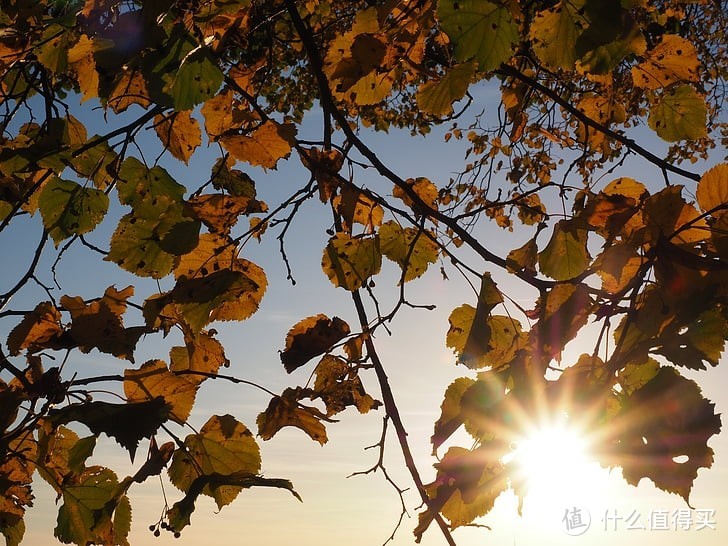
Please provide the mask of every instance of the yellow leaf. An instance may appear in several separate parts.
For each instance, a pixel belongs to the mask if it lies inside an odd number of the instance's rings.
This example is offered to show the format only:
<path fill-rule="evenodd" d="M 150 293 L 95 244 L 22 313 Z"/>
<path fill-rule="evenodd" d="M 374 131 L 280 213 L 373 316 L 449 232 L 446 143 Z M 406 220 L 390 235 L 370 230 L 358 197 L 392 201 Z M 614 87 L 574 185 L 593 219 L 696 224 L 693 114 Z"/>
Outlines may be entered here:
<path fill-rule="evenodd" d="M 429 179 L 423 177 L 419 177 L 415 179 L 411 178 L 405 181 L 410 188 L 423 202 L 426 206 L 433 209 L 437 209 L 438 189 Z M 393 196 L 400 199 L 412 209 L 416 210 L 417 206 L 413 200 L 402 187 L 395 186 L 393 190 Z"/>
<path fill-rule="evenodd" d="M 128 369 L 124 370 L 124 392 L 129 402 L 140 402 L 149 401 L 161 396 L 170 407 L 170 418 L 178 423 L 183 424 L 189 416 L 194 403 L 197 388 L 197 384 L 189 381 L 184 377 L 176 375 L 169 370 L 165 362 L 161 360 L 150 360 L 143 364 L 138 370 Z"/>
<path fill-rule="evenodd" d="M 201 108 L 201 112 L 205 120 L 205 129 L 211 140 L 216 141 L 220 135 L 233 127 L 232 100 L 232 92 L 226 88 L 215 96 L 207 100 Z"/>
<path fill-rule="evenodd" d="M 403 278 L 404 282 L 420 277 L 430 265 L 436 262 L 439 254 L 439 247 L 436 241 L 432 239 L 432 233 L 428 231 L 421 231 L 412 227 L 402 228 L 394 221 L 388 221 L 382 225 L 379 231 L 380 247 L 382 254 L 399 265 L 403 272 Z"/>
<path fill-rule="evenodd" d="M 123 112 L 131 105 L 136 104 L 145 109 L 149 107 L 152 103 L 147 88 L 146 82 L 140 70 L 136 68 L 128 68 L 123 71 L 112 86 L 107 101 L 107 105 L 117 114 Z"/>
<path fill-rule="evenodd" d="M 176 278 L 200 279 L 223 270 L 229 270 L 244 274 L 256 287 L 251 290 L 242 290 L 234 298 L 223 301 L 211 312 L 209 320 L 244 320 L 256 312 L 265 293 L 267 286 L 267 280 L 264 271 L 254 263 L 237 256 L 237 250 L 234 244 L 224 237 L 208 233 L 200 236 L 198 246 L 191 252 L 182 256 L 179 263 L 174 272 Z"/>
<path fill-rule="evenodd" d="M 157 115 L 154 119 L 154 128 L 164 147 L 169 150 L 174 157 L 188 164 L 189 159 L 196 149 L 201 143 L 201 130 L 198 121 L 192 117 L 190 111 L 184 111 L 182 112 L 175 112 L 168 116 Z"/>
<path fill-rule="evenodd" d="M 647 89 L 657 89 L 665 87 L 677 82 L 697 82 L 699 62 L 696 50 L 693 44 L 679 35 L 663 35 L 659 44 L 646 55 L 645 60 L 632 68 L 632 78 L 635 85 Z"/>
<path fill-rule="evenodd" d="M 199 384 L 207 378 L 204 374 L 214 374 L 222 367 L 227 367 L 230 363 L 225 354 L 222 344 L 210 332 L 204 331 L 197 333 L 185 331 L 184 336 L 185 346 L 173 347 L 170 351 L 170 370 L 174 372 L 203 372 L 199 375 L 194 373 L 182 374 L 187 381 Z"/>
<path fill-rule="evenodd" d="M 275 168 L 279 159 L 287 158 L 290 154 L 291 148 L 295 141 L 296 127 L 292 124 L 279 124 L 270 120 L 262 124 L 249 135 L 235 135 L 225 136 L 220 139 L 223 145 L 237 160 L 245 162 L 255 166 L 261 166 L 265 168 Z"/>
<path fill-rule="evenodd" d="M 340 194 L 335 197 L 333 201 L 333 205 L 342 218 L 342 226 L 346 231 L 351 232 L 353 225 L 356 223 L 364 225 L 368 232 L 372 231 L 374 227 L 381 225 L 384 213 L 382 207 L 374 201 L 363 192 L 350 185 L 345 185 L 342 189 Z"/>
<path fill-rule="evenodd" d="M 705 212 L 713 210 L 719 207 L 728 207 L 728 163 L 721 163 L 711 168 L 703 174 L 697 186 L 696 197 L 701 210 Z"/>
<path fill-rule="evenodd" d="M 417 103 L 423 112 L 436 116 L 446 116 L 453 111 L 453 103 L 463 98 L 469 86 L 475 71 L 475 62 L 469 62 L 456 65 L 447 71 L 441 79 L 427 81 L 417 90 Z"/>

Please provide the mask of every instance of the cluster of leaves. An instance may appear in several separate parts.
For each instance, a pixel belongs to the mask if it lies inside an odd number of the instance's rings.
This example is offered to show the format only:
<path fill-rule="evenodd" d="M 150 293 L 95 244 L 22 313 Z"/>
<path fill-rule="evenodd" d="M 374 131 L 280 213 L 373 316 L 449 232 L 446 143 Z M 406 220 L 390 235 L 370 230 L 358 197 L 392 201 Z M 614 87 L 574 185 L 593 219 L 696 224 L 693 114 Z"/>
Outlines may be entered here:
<path fill-rule="evenodd" d="M 720 119 L 726 73 L 725 16 L 719 2 L 672 0 L 481 1 L 173 0 L 10 0 L 0 9 L 0 127 L 0 230 L 11 229 L 25 216 L 39 217 L 44 231 L 26 272 L 0 296 L 1 318 L 23 316 L 10 331 L 0 365 L 10 376 L 0 383 L 0 529 L 10 546 L 20 543 L 35 470 L 63 499 L 54 535 L 66 543 L 126 544 L 131 520 L 128 488 L 164 471 L 183 495 L 156 524 L 177 534 L 189 523 L 198 496 L 208 495 L 222 508 L 248 487 L 294 488 L 287 480 L 262 477 L 259 449 L 250 429 L 231 415 L 215 415 L 183 439 L 172 428 L 187 425 L 200 386 L 210 377 L 246 382 L 219 372 L 230 363 L 210 323 L 246 320 L 258 310 L 269 283 L 263 268 L 241 256 L 246 242 L 276 233 L 281 245 L 302 203 L 317 197 L 332 215 L 320 266 L 333 285 L 350 293 L 359 325 L 319 313 L 292 326 L 279 358 L 288 374 L 319 358 L 308 383 L 275 395 L 257 420 L 258 435 L 267 441 L 285 426 L 297 427 L 320 444 L 327 441 L 325 423 L 350 406 L 364 413 L 382 406 L 397 438 L 424 506 L 416 532 L 417 540 L 434 520 L 452 545 L 451 530 L 488 512 L 500 492 L 511 486 L 522 496 L 524 486 L 505 457 L 531 417 L 567 409 L 605 431 L 598 456 L 605 465 L 621 467 L 630 484 L 648 476 L 657 486 L 687 499 L 698 470 L 713 463 L 707 440 L 721 429 L 719 418 L 696 384 L 677 371 L 717 365 L 728 334 L 728 165 L 720 164 L 700 175 L 678 166 L 707 156 L 716 143 L 726 144 L 727 127 Z M 408 303 L 405 286 L 445 258 L 467 282 L 481 283 L 475 306 L 463 304 L 451 313 L 445 342 L 475 375 L 457 379 L 447 390 L 431 442 L 436 453 L 461 426 L 476 440 L 472 448 L 450 447 L 436 465 L 436 481 L 423 485 L 407 444 L 407 435 L 372 335 Z M 443 122 L 453 122 L 445 140 L 467 140 L 467 164 L 449 181 L 397 177 L 364 142 L 356 126 L 426 133 Z M 50 237 L 59 259 L 75 244 L 134 275 L 163 281 L 166 287 L 134 304 L 135 287 L 107 288 L 101 297 L 53 296 L 36 271 Z M 256 184 L 242 168 L 272 169 L 296 152 L 309 181 L 272 208 L 257 198 Z M 60 366 L 46 368 L 52 352 L 100 352 L 131 363 L 119 376 L 77 377 Z M 148 457 L 135 474 L 120 480 L 110 468 L 86 465 L 102 432 L 133 455 L 148 440 Z M 206 182 L 193 191 L 175 179 L 161 159 L 188 163 L 204 141 L 221 150 Z M 472 233 L 481 218 L 505 229 L 535 230 L 531 239 L 505 256 L 498 256 Z M 385 258 L 399 267 L 398 298 L 390 314 L 382 314 L 373 283 Z M 136 367 L 133 354 L 141 337 L 175 331 L 185 343 Z M 520 309 L 486 271 L 498 269 L 539 292 L 532 309 Z M 619 169 L 627 155 L 637 155 L 663 177 L 664 186 L 602 174 Z M 571 364 L 560 362 L 565 346 L 590 324 L 601 329 L 592 353 Z M 484 85 L 499 88 L 498 114 L 471 114 L 467 130 L 457 124 Z M 625 134 L 645 122 L 661 140 L 678 143 L 661 159 Z M 315 106 L 324 114 L 320 141 L 298 139 L 302 117 Z M 27 312 L 7 307 L 33 280 L 49 295 Z M 89 136 L 78 101 L 99 106 L 110 130 Z M 105 250 L 88 241 L 116 207 L 124 209 Z M 87 387 L 100 382 L 117 384 L 122 403 L 101 399 Z M 150 127 L 165 153 L 153 160 L 138 142 Z M 365 186 L 355 178 L 361 164 L 379 174 L 384 191 Z M 128 306 L 140 311 L 140 326 L 123 325 Z M 382 403 L 366 392 L 368 375 L 379 385 Z"/>

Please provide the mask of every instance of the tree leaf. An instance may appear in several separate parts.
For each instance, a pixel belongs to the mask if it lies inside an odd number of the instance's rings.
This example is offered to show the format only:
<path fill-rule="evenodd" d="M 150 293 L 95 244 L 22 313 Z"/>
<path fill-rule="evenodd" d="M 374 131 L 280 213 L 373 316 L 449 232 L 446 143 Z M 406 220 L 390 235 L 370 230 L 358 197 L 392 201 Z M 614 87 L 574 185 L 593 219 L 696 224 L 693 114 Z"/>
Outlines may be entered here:
<path fill-rule="evenodd" d="M 253 198 L 242 196 L 232 196 L 221 194 L 204 194 L 189 199 L 188 203 L 194 212 L 195 216 L 207 226 L 211 232 L 227 235 L 237 222 L 240 215 L 247 215 L 267 211 L 267 205 Z"/>
<path fill-rule="evenodd" d="M 583 273 L 591 261 L 587 248 L 587 231 L 566 220 L 561 220 L 555 225 L 551 239 L 544 249 L 538 256 L 539 267 L 542 273 L 556 280 L 569 280 Z"/>
<path fill-rule="evenodd" d="M 44 187 L 39 199 L 39 205 L 44 225 L 53 239 L 57 247 L 63 240 L 73 235 L 80 235 L 93 230 L 103 219 L 108 209 L 109 199 L 105 193 L 96 189 L 86 188 L 74 182 L 54 177 Z"/>
<path fill-rule="evenodd" d="M 453 110 L 453 103 L 463 98 L 475 73 L 476 65 L 472 62 L 458 64 L 449 69 L 440 80 L 428 80 L 418 89 L 416 97 L 419 108 L 424 112 L 439 117 L 449 115 Z"/>
<path fill-rule="evenodd" d="M 363 384 L 355 368 L 350 368 L 346 361 L 334 356 L 326 354 L 316 366 L 316 377 L 313 388 L 313 392 L 310 396 L 312 400 L 319 398 L 325 403 L 328 417 L 343 411 L 349 406 L 354 406 L 362 415 L 382 405 L 365 391 Z"/>
<path fill-rule="evenodd" d="M 553 7 L 538 12 L 531 25 L 529 34 L 534 52 L 543 63 L 553 68 L 569 70 L 573 70 L 576 62 L 580 56 L 576 50 L 577 39 L 589 23 L 584 14 L 584 0 L 568 1 L 562 0 Z"/>
<path fill-rule="evenodd" d="M 133 352 L 139 338 L 145 331 L 144 327 L 125 328 L 121 316 L 126 309 L 126 300 L 133 295 L 135 289 L 131 286 L 119 291 L 112 286 L 107 288 L 102 298 L 87 304 L 80 296 L 73 297 L 63 296 L 60 301 L 64 308 L 71 314 L 72 322 L 68 334 L 82 352 L 88 353 L 95 348 L 102 352 L 110 354 L 133 362 Z"/>
<path fill-rule="evenodd" d="M 327 352 L 339 341 L 350 333 L 349 324 L 337 317 L 330 318 L 322 313 L 304 319 L 295 324 L 289 331 L 287 335 L 285 348 L 280 355 L 281 360 L 288 374 L 305 364 L 314 357 Z"/>
<path fill-rule="evenodd" d="M 660 367 L 656 374 L 642 386 L 633 390 L 622 402 L 617 419 L 619 425 L 604 458 L 611 465 L 622 466 L 624 480 L 636 486 L 643 477 L 650 478 L 659 489 L 678 494 L 689 503 L 689 496 L 699 468 L 710 468 L 713 462 L 713 450 L 706 445 L 711 436 L 719 433 L 721 426 L 720 416 L 715 413 L 715 405 L 704 398 L 696 383 L 683 377 L 673 367 Z M 687 456 L 686 462 L 676 462 L 675 458 Z"/>
<path fill-rule="evenodd" d="M 270 440 L 282 427 L 292 426 L 304 431 L 309 437 L 323 445 L 328 441 L 325 427 L 321 420 L 327 418 L 318 409 L 300 404 L 299 400 L 307 395 L 300 389 L 286 388 L 281 396 L 273 397 L 265 411 L 259 414 L 257 418 L 258 434 L 265 440 Z"/>
<path fill-rule="evenodd" d="M 705 172 L 698 183 L 696 194 L 697 201 L 702 211 L 706 212 L 719 207 L 726 207 L 728 203 L 728 164 L 722 163 L 713 167 Z"/>
<path fill-rule="evenodd" d="M 168 472 L 171 481 L 180 490 L 188 492 L 198 476 L 208 476 L 218 474 L 223 476 L 239 473 L 259 474 L 261 461 L 259 448 L 249 429 L 230 415 L 213 415 L 200 430 L 199 434 L 188 435 L 185 439 L 185 450 L 179 449 L 175 450 Z M 242 489 L 241 486 L 207 484 L 202 489 L 202 493 L 213 498 L 219 509 L 233 501 Z"/>
<path fill-rule="evenodd" d="M 664 92 L 656 104 L 651 107 L 648 119 L 649 126 L 664 140 L 671 142 L 686 139 L 698 139 L 704 137 L 707 133 L 706 123 L 707 109 L 704 98 L 690 85 L 680 85 Z"/>
<path fill-rule="evenodd" d="M 78 478 L 78 482 L 63 489 L 63 504 L 60 508 L 54 533 L 61 542 L 78 544 L 101 543 L 128 544 L 125 539 L 130 527 L 131 513 L 127 498 L 117 493 L 118 479 L 112 470 L 95 465 L 86 469 Z"/>
<path fill-rule="evenodd" d="M 177 373 L 181 373 L 186 380 L 197 385 L 206 379 L 205 375 L 187 374 L 183 372 L 201 372 L 205 374 L 214 374 L 222 367 L 228 367 L 230 363 L 225 354 L 222 344 L 212 336 L 212 332 L 202 331 L 198 333 L 185 332 L 185 346 L 172 347 L 170 351 L 170 370 Z"/>
<path fill-rule="evenodd" d="M 129 402 L 137 402 L 150 401 L 161 396 L 169 406 L 169 417 L 177 423 L 184 424 L 189 416 L 193 406 L 198 385 L 189 381 L 184 377 L 176 375 L 169 370 L 165 362 L 161 360 L 148 360 L 138 370 L 128 369 L 124 370 L 124 392 Z"/>
<path fill-rule="evenodd" d="M 461 400 L 464 394 L 469 388 L 475 384 L 475 380 L 467 377 L 462 377 L 454 380 L 446 389 L 443 401 L 441 405 L 441 414 L 434 426 L 434 430 L 431 440 L 433 447 L 433 455 L 435 455 L 438 448 L 464 423 L 464 417 L 461 412 Z"/>
<path fill-rule="evenodd" d="M 126 157 L 118 173 L 117 186 L 119 199 L 121 203 L 132 207 L 136 216 L 147 219 L 154 219 L 159 220 L 159 216 L 169 209 L 172 204 L 181 203 L 185 192 L 185 187 L 174 180 L 164 168 L 157 166 L 150 169 L 135 157 Z"/>
<path fill-rule="evenodd" d="M 455 45 L 455 58 L 462 62 L 475 58 L 478 62 L 480 71 L 491 71 L 509 59 L 513 53 L 515 44 L 519 41 L 518 29 L 507 7 L 499 4 L 481 0 L 440 0 L 437 13 L 443 28 Z"/>
<path fill-rule="evenodd" d="M 77 421 L 85 425 L 96 435 L 104 433 L 113 438 L 123 447 L 129 451 L 132 461 L 139 442 L 142 438 L 150 438 L 169 417 L 169 407 L 162 397 L 150 401 L 134 403 L 118 404 L 99 401 L 71 404 L 61 409 L 53 410 L 49 413 L 49 420 L 55 426 Z"/>
<path fill-rule="evenodd" d="M 438 244 L 430 238 L 431 233 L 426 233 L 414 228 L 403 228 L 394 221 L 389 221 L 381 225 L 379 232 L 380 249 L 382 254 L 399 265 L 403 272 L 403 279 L 405 283 L 421 276 L 431 264 L 437 261 L 439 250 Z"/>
<path fill-rule="evenodd" d="M 50 302 L 40 302 L 34 310 L 24 315 L 22 320 L 10 333 L 7 340 L 8 349 L 11 355 L 18 355 L 22 349 L 28 349 L 28 353 L 32 354 L 54 346 L 48 344 L 63 333 L 60 311 Z"/>
<path fill-rule="evenodd" d="M 190 111 L 184 111 L 182 112 L 176 112 L 167 116 L 157 115 L 154 119 L 154 128 L 163 145 L 173 156 L 188 165 L 190 157 L 201 143 L 201 130 L 198 121 L 192 117 Z"/>
<path fill-rule="evenodd" d="M 288 158 L 295 139 L 296 129 L 293 124 L 279 124 L 270 120 L 262 124 L 248 135 L 225 135 L 220 140 L 223 146 L 238 160 L 254 166 L 261 166 L 265 168 L 275 168 L 279 159 Z"/>
<path fill-rule="evenodd" d="M 174 71 L 164 87 L 164 91 L 172 97 L 174 108 L 178 111 L 190 110 L 199 104 L 214 96 L 221 86 L 224 76 L 215 59 L 207 48 L 198 47 L 185 55 L 178 69 Z"/>
<path fill-rule="evenodd" d="M 352 237 L 345 233 L 338 233 L 330 239 L 323 253 L 321 265 L 324 272 L 335 287 L 341 287 L 351 291 L 361 288 L 368 279 L 380 272 L 382 255 L 380 250 L 378 237 Z"/>
<path fill-rule="evenodd" d="M 679 35 L 665 34 L 657 45 L 645 55 L 645 59 L 631 69 L 633 82 L 637 86 L 652 90 L 666 87 L 679 82 L 698 82 L 698 73 L 699 63 L 696 50 L 692 43 Z"/>

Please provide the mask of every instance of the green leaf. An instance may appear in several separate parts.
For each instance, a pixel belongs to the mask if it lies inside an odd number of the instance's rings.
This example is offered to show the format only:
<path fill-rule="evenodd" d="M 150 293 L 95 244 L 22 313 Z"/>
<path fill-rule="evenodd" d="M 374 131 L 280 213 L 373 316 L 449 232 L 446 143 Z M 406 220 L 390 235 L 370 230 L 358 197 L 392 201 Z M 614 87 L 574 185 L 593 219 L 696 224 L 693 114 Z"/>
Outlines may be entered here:
<path fill-rule="evenodd" d="M 445 116 L 453 112 L 453 103 L 463 98 L 475 73 L 476 66 L 472 61 L 455 65 L 449 69 L 440 80 L 430 80 L 424 83 L 419 89 L 416 97 L 418 105 L 421 111 L 436 116 Z"/>
<path fill-rule="evenodd" d="M 630 395 L 636 390 L 641 388 L 656 376 L 660 368 L 660 364 L 652 358 L 648 358 L 645 362 L 632 362 L 628 364 L 618 373 L 617 378 L 624 394 Z"/>
<path fill-rule="evenodd" d="M 95 543 L 127 545 L 126 537 L 130 529 L 131 513 L 127 498 L 118 493 L 119 484 L 115 473 L 109 469 L 98 466 L 94 466 L 85 470 L 73 485 L 66 486 L 63 490 L 63 504 L 59 510 L 56 527 L 54 531 L 55 536 L 62 542 L 83 545 Z"/>
<path fill-rule="evenodd" d="M 382 256 L 379 246 L 379 237 L 352 237 L 344 233 L 339 233 L 330 239 L 328 244 L 324 251 L 322 259 L 322 269 L 334 286 L 341 287 L 351 291 L 361 288 L 368 279 L 380 271 Z"/>
<path fill-rule="evenodd" d="M 6 546 L 19 546 L 25 533 L 25 524 L 23 519 L 19 519 L 14 524 L 0 526 L 0 533 L 6 538 Z"/>
<path fill-rule="evenodd" d="M 161 237 L 156 233 L 156 229 L 160 224 L 159 218 L 153 219 L 138 218 L 133 212 L 122 217 L 111 239 L 109 254 L 103 259 L 114 262 L 122 268 L 139 276 L 150 277 L 159 279 L 169 274 L 175 266 L 177 257 L 162 248 Z"/>
<path fill-rule="evenodd" d="M 556 224 L 551 238 L 545 249 L 538 256 L 539 266 L 542 273 L 556 280 L 569 280 L 583 273 L 591 261 L 587 248 L 587 231 L 579 228 L 567 220 L 561 220 Z"/>
<path fill-rule="evenodd" d="M 454 380 L 446 389 L 443 401 L 441 405 L 441 414 L 434 426 L 434 430 L 431 440 L 433 447 L 433 456 L 437 450 L 462 424 L 464 419 L 461 412 L 461 400 L 464 394 L 475 382 L 475 380 L 467 377 L 462 377 Z"/>
<path fill-rule="evenodd" d="M 120 203 L 133 207 L 136 216 L 151 219 L 158 219 L 159 215 L 163 213 L 174 203 L 181 203 L 185 192 L 185 187 L 174 180 L 164 168 L 157 166 L 150 169 L 135 157 L 127 157 L 118 172 L 117 187 Z"/>
<path fill-rule="evenodd" d="M 75 172 L 81 176 L 90 179 L 98 189 L 105 190 L 115 179 L 108 169 L 116 160 L 118 156 L 111 148 L 107 142 L 102 142 L 86 150 L 77 156 L 73 155 L 71 158 L 71 165 Z M 99 135 L 95 135 L 92 140 L 96 139 Z"/>
<path fill-rule="evenodd" d="M 412 280 L 421 276 L 431 264 L 437 261 L 439 246 L 426 233 L 414 228 L 403 228 L 394 221 L 389 221 L 381 225 L 379 232 L 380 249 L 382 254 L 399 265 L 403 272 L 405 282 Z"/>
<path fill-rule="evenodd" d="M 220 87 L 224 76 L 208 48 L 197 47 L 185 56 L 177 70 L 166 76 L 168 81 L 163 90 L 172 97 L 175 110 L 179 111 L 190 110 L 197 105 L 214 96 Z"/>
<path fill-rule="evenodd" d="M 522 346 L 525 341 L 520 322 L 510 317 L 502 316 L 490 316 L 481 322 L 481 318 L 472 306 L 465 304 L 457 308 L 450 314 L 449 321 L 450 326 L 446 338 L 446 344 L 458 354 L 458 363 L 462 363 L 469 368 L 476 369 L 487 367 L 497 368 L 508 363 Z M 466 347 L 473 352 L 466 352 Z M 474 329 L 476 333 L 471 333 Z"/>
<path fill-rule="evenodd" d="M 530 36 L 534 52 L 543 63 L 553 68 L 569 70 L 573 70 L 576 62 L 580 56 L 576 49 L 577 38 L 588 24 L 583 8 L 586 0 L 562 1 L 555 6 L 537 13 L 530 28 Z"/>
<path fill-rule="evenodd" d="M 664 92 L 656 104 L 652 105 L 648 119 L 649 126 L 664 140 L 671 142 L 687 139 L 698 139 L 707 135 L 706 121 L 707 117 L 707 107 L 704 99 L 691 85 L 681 85 Z"/>
<path fill-rule="evenodd" d="M 510 59 L 514 51 L 514 46 L 519 40 L 518 28 L 513 20 L 509 9 L 503 5 L 482 0 L 440 0 L 437 11 L 442 27 L 455 45 L 455 58 L 462 62 L 475 58 L 478 62 L 480 71 L 491 71 Z"/>
<path fill-rule="evenodd" d="M 53 239 L 57 247 L 63 240 L 73 235 L 80 235 L 93 230 L 103 219 L 108 209 L 109 199 L 105 193 L 96 189 L 86 188 L 74 182 L 54 177 L 44 187 L 39 199 L 39 206 L 44 225 Z"/>
<path fill-rule="evenodd" d="M 188 435 L 185 439 L 185 450 L 179 449 L 175 451 L 168 473 L 173 484 L 182 491 L 188 492 L 196 478 L 218 474 L 223 476 L 238 473 L 259 474 L 261 461 L 259 448 L 249 429 L 230 415 L 217 416 L 213 415 L 197 434 Z M 202 494 L 213 497 L 219 509 L 232 502 L 241 490 L 241 486 L 207 484 L 202 489 Z"/>

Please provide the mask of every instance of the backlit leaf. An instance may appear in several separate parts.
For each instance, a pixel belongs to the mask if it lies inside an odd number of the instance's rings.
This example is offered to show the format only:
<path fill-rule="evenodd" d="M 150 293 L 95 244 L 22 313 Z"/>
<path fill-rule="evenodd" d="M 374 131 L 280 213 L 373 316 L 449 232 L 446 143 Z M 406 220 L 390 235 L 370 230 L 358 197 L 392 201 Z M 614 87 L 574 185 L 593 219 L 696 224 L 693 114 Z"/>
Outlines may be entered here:
<path fill-rule="evenodd" d="M 706 135 L 706 125 L 707 107 L 704 99 L 691 85 L 681 85 L 664 92 L 656 104 L 651 107 L 648 119 L 649 126 L 664 140 L 671 142 L 686 139 L 697 139 Z"/>
<path fill-rule="evenodd" d="M 247 135 L 226 135 L 220 139 L 224 147 L 238 160 L 256 166 L 261 166 L 265 168 L 275 168 L 278 161 L 289 156 L 291 151 L 291 147 L 294 142 L 296 131 L 295 125 L 289 124 L 279 124 L 273 121 L 267 121 Z"/>
<path fill-rule="evenodd" d="M 431 80 L 424 83 L 417 92 L 417 103 L 422 111 L 435 116 L 445 116 L 453 112 L 453 103 L 463 98 L 470 84 L 476 68 L 473 62 L 459 64 L 449 69 L 439 81 Z"/>
<path fill-rule="evenodd" d="M 108 209 L 109 199 L 105 193 L 96 189 L 84 187 L 74 182 L 53 177 L 44 187 L 40 195 L 39 205 L 44 224 L 57 246 L 65 239 L 73 235 L 86 233 L 93 230 L 103 219 Z"/>
<path fill-rule="evenodd" d="M 62 542 L 79 544 L 102 543 L 127 544 L 125 534 L 117 535 L 114 531 L 115 523 L 128 532 L 128 524 L 131 514 L 124 496 L 117 495 L 118 479 L 112 470 L 95 465 L 86 469 L 79 477 L 77 483 L 65 487 L 63 491 L 64 504 L 60 507 L 54 535 Z M 114 513 L 118 506 L 122 513 L 119 517 Z"/>
<path fill-rule="evenodd" d="M 697 201 L 702 211 L 706 212 L 714 209 L 718 207 L 728 207 L 728 164 L 722 163 L 713 167 L 704 173 L 698 184 L 696 194 Z"/>
<path fill-rule="evenodd" d="M 288 374 L 302 366 L 315 357 L 328 351 L 338 342 L 350 333 L 349 324 L 337 317 L 330 318 L 323 314 L 319 314 L 299 321 L 289 331 L 287 335 L 285 349 L 281 352 L 280 357 Z"/>
<path fill-rule="evenodd" d="M 678 494 L 687 502 L 699 469 L 712 467 L 713 451 L 706 442 L 721 430 L 721 417 L 715 413 L 715 405 L 704 398 L 696 383 L 683 377 L 673 367 L 660 367 L 655 375 L 623 400 L 616 420 L 620 424 L 615 431 L 606 459 L 610 465 L 621 466 L 624 479 L 634 486 L 644 477 L 650 478 L 659 489 Z M 676 462 L 677 457 L 687 457 L 685 462 Z"/>
<path fill-rule="evenodd" d="M 542 62 L 550 67 L 571 70 L 575 67 L 575 62 L 580 56 L 577 52 L 576 47 L 577 39 L 584 29 L 589 24 L 584 14 L 584 0 L 575 1 L 560 1 L 556 6 L 544 10 L 537 13 L 530 28 L 530 35 L 535 53 Z"/>
<path fill-rule="evenodd" d="M 365 391 L 364 386 L 355 368 L 350 368 L 346 361 L 331 355 L 325 355 L 316 367 L 316 377 L 313 388 L 312 399 L 320 399 L 325 403 L 327 416 L 332 416 L 344 410 L 349 406 L 354 406 L 362 415 L 382 405 Z"/>
<path fill-rule="evenodd" d="M 49 302 L 40 302 L 35 309 L 24 316 L 22 320 L 10 333 L 7 340 L 8 349 L 11 355 L 18 355 L 22 349 L 28 349 L 29 354 L 36 353 L 48 347 L 49 342 L 63 333 L 63 328 L 61 324 L 61 315 L 57 308 Z"/>
<path fill-rule="evenodd" d="M 211 52 L 204 48 L 198 47 L 186 55 L 177 70 L 173 72 L 163 90 L 172 97 L 174 106 L 177 111 L 189 110 L 215 95 L 221 86 L 223 79 L 223 74 Z"/>
<path fill-rule="evenodd" d="M 414 228 L 409 227 L 403 228 L 394 221 L 389 221 L 381 225 L 379 232 L 380 249 L 382 254 L 399 265 L 403 272 L 405 282 L 418 278 L 426 271 L 429 266 L 437 261 L 439 250 L 437 243 L 430 238 L 431 233 L 426 233 Z"/>
<path fill-rule="evenodd" d="M 118 292 L 113 286 L 107 288 L 102 298 L 87 304 L 81 297 L 63 296 L 60 301 L 63 307 L 71 314 L 72 322 L 68 334 L 82 352 L 88 353 L 95 348 L 102 352 L 111 354 L 119 358 L 124 358 L 133 362 L 133 352 L 138 340 L 145 331 L 144 327 L 125 328 L 121 316 L 126 308 L 126 301 L 134 292 L 132 285 Z"/>
<path fill-rule="evenodd" d="M 665 34 L 657 45 L 645 55 L 645 60 L 631 69 L 634 85 L 648 89 L 657 89 L 666 87 L 677 82 L 697 82 L 699 63 L 696 50 L 692 43 L 679 35 Z"/>
<path fill-rule="evenodd" d="M 574 278 L 584 272 L 591 260 L 587 248 L 587 232 L 570 222 L 562 220 L 555 225 L 551 239 L 544 249 L 538 256 L 539 267 L 542 273 L 557 280 L 566 280 Z"/>
<path fill-rule="evenodd" d="M 475 382 L 475 380 L 467 377 L 462 377 L 453 381 L 446 389 L 443 401 L 441 405 L 441 414 L 434 426 L 434 430 L 431 440 L 433 447 L 433 455 L 437 450 L 463 423 L 463 416 L 461 412 L 461 400 L 464 394 Z"/>
<path fill-rule="evenodd" d="M 212 336 L 212 332 L 203 331 L 197 333 L 185 332 L 185 346 L 172 347 L 170 351 L 170 370 L 181 374 L 188 382 L 199 384 L 207 378 L 201 374 L 214 374 L 222 367 L 228 367 L 230 363 L 225 354 L 222 344 Z M 183 373 L 188 372 L 201 372 L 200 376 L 194 373 Z"/>
<path fill-rule="evenodd" d="M 129 402 L 139 402 L 152 400 L 161 396 L 169 406 L 169 418 L 179 423 L 184 423 L 189 416 L 194 403 L 197 385 L 181 376 L 171 373 L 164 361 L 158 360 L 151 360 L 144 363 L 138 370 L 128 369 L 124 370 L 124 392 Z"/>
<path fill-rule="evenodd" d="M 382 256 L 380 249 L 378 237 L 352 237 L 344 233 L 339 233 L 330 239 L 324 251 L 321 264 L 324 272 L 334 285 L 352 291 L 359 289 L 370 277 L 380 272 Z"/>
<path fill-rule="evenodd" d="M 504 5 L 481 0 L 440 0 L 438 7 L 438 15 L 443 28 L 455 45 L 455 57 L 460 61 L 467 61 L 472 58 L 478 60 L 480 71 L 491 71 L 510 58 L 514 50 L 514 46 L 519 40 L 517 27 L 508 8 Z"/>
<path fill-rule="evenodd" d="M 154 121 L 154 127 L 156 132 L 165 148 L 176 158 L 188 164 L 190 158 L 196 149 L 201 143 L 201 130 L 198 121 L 191 116 L 189 111 L 183 111 L 174 113 L 168 116 L 156 115 Z"/>
<path fill-rule="evenodd" d="M 77 421 L 85 425 L 96 435 L 103 433 L 113 438 L 123 447 L 128 450 L 133 461 L 136 450 L 141 439 L 150 438 L 169 417 L 169 407 L 162 397 L 150 401 L 133 403 L 119 404 L 99 401 L 70 404 L 61 409 L 53 410 L 49 413 L 49 420 L 55 426 Z"/>
<path fill-rule="evenodd" d="M 261 464 L 260 452 L 257 444 L 250 430 L 231 415 L 213 415 L 200 430 L 199 434 L 191 434 L 186 437 L 184 442 L 186 450 L 176 449 L 168 472 L 171 481 L 178 489 L 187 492 L 197 477 L 216 474 L 229 475 L 236 473 L 249 473 L 254 475 L 259 473 Z M 202 490 L 202 494 L 212 497 L 220 509 L 236 498 L 242 487 L 226 485 L 219 486 L 207 485 Z"/>
<path fill-rule="evenodd" d="M 272 398 L 266 410 L 257 416 L 258 434 L 265 440 L 269 440 L 283 427 L 290 426 L 298 428 L 304 432 L 312 439 L 323 445 L 328 441 L 325 427 L 321 421 L 325 416 L 316 408 L 302 405 L 298 401 L 302 394 L 300 389 L 286 388 L 282 395 Z"/>

